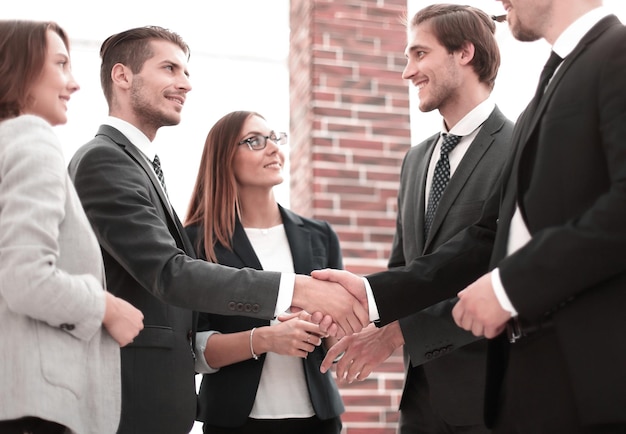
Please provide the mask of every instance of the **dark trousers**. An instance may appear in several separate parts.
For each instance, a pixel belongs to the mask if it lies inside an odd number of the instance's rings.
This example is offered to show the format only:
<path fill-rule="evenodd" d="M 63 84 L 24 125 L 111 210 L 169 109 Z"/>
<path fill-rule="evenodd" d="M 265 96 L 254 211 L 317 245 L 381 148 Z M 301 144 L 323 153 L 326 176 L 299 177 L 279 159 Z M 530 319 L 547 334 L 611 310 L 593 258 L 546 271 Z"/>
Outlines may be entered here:
<path fill-rule="evenodd" d="M 5 434 L 61 434 L 65 432 L 66 427 L 54 422 L 34 417 L 24 417 L 24 418 L 0 421 L 0 433 Z"/>
<path fill-rule="evenodd" d="M 507 370 L 505 375 L 498 415 L 493 431 L 495 434 L 626 434 L 626 425 L 612 425 L 591 427 L 583 426 L 579 418 L 574 396 L 566 370 L 566 361 L 560 349 L 554 329 L 548 329 L 523 338 L 511 345 Z"/>
<path fill-rule="evenodd" d="M 411 373 L 411 380 L 407 383 L 407 387 L 402 398 L 402 407 L 400 411 L 400 418 L 397 433 L 400 434 L 487 434 L 491 431 L 483 424 L 459 426 L 449 424 L 431 405 L 430 400 L 428 383 L 422 369 L 414 369 Z M 482 413 L 476 418 L 482 421 Z"/>
<path fill-rule="evenodd" d="M 202 425 L 204 434 L 305 434 L 340 434 L 342 426 L 340 418 L 336 418 L 327 420 L 321 420 L 315 416 L 308 418 L 270 419 L 256 419 L 248 418 L 247 422 L 241 427 L 220 427 L 206 424 Z"/>

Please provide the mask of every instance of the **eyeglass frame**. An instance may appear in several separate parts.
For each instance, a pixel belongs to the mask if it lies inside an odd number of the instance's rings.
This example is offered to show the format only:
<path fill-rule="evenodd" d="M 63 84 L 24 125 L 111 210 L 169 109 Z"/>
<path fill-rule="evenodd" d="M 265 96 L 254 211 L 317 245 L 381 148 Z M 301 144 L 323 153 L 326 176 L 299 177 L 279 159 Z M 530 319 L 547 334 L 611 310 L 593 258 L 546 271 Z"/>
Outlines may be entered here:
<path fill-rule="evenodd" d="M 288 134 L 284 132 L 277 133 L 273 131 L 268 135 L 256 134 L 243 140 L 237 143 L 240 145 L 247 145 L 250 150 L 255 151 L 259 151 L 265 149 L 267 145 L 267 140 L 272 140 L 275 144 L 280 145 L 286 144 L 288 139 Z M 256 147 L 251 144 L 251 142 L 256 139 L 260 143 Z"/>

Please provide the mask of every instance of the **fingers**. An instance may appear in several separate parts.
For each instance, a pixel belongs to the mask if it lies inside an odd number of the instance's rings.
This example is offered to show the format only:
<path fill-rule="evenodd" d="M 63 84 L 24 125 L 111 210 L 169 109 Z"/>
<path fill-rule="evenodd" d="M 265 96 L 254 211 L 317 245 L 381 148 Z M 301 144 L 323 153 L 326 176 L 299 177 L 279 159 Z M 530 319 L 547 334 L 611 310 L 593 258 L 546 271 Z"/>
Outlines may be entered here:
<path fill-rule="evenodd" d="M 341 354 L 345 352 L 348 346 L 348 339 L 341 339 L 327 351 L 326 355 L 320 367 L 320 371 L 323 373 L 327 372 L 332 366 L 336 358 Z"/>

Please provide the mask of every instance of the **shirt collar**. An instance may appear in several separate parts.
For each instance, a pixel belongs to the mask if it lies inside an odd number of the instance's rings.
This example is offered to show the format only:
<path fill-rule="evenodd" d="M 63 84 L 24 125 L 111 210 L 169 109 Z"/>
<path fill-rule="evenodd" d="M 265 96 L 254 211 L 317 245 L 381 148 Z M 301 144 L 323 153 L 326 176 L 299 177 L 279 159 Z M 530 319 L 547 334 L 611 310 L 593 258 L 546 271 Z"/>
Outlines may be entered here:
<path fill-rule="evenodd" d="M 588 12 L 577 19 L 561 33 L 553 45 L 552 50 L 562 58 L 564 58 L 571 53 L 582 39 L 586 33 L 602 19 L 610 14 L 610 11 L 605 7 L 601 6 Z"/>
<path fill-rule="evenodd" d="M 442 121 L 442 133 L 448 133 L 460 136 L 466 136 L 470 134 L 483 124 L 493 111 L 495 107 L 495 103 L 491 97 L 488 97 L 487 99 L 479 104 L 467 114 L 449 131 L 447 129 L 444 121 Z"/>
<path fill-rule="evenodd" d="M 138 128 L 128 122 L 116 117 L 108 116 L 105 121 L 105 123 L 117 129 L 128 138 L 129 141 L 136 147 L 152 162 L 156 154 L 156 146 L 150 141 L 146 135 L 141 132 Z"/>

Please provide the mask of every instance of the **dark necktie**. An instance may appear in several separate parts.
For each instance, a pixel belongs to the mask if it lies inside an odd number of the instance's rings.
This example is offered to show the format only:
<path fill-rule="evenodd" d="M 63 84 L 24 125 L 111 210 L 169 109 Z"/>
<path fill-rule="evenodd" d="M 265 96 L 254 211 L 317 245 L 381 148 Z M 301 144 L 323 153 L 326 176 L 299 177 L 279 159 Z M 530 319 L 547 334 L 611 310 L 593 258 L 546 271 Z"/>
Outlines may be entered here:
<path fill-rule="evenodd" d="M 556 69 L 560 64 L 563 60 L 560 56 L 553 51 L 551 53 L 541 73 L 537 89 L 535 95 L 529 104 L 528 109 L 528 113 L 531 114 L 535 111 L 545 91 L 545 89 L 553 75 Z"/>
<path fill-rule="evenodd" d="M 166 195 L 167 197 L 167 191 L 164 178 L 164 174 L 163 173 L 158 155 L 155 155 L 154 159 L 152 162 L 153 168 Z"/>
<path fill-rule="evenodd" d="M 448 134 L 444 133 L 441 149 L 440 157 L 436 164 L 432 181 L 428 204 L 425 217 L 424 232 L 425 239 L 427 238 L 439 201 L 450 179 L 450 167 L 448 155 L 458 143 L 461 137 L 456 135 Z"/>

